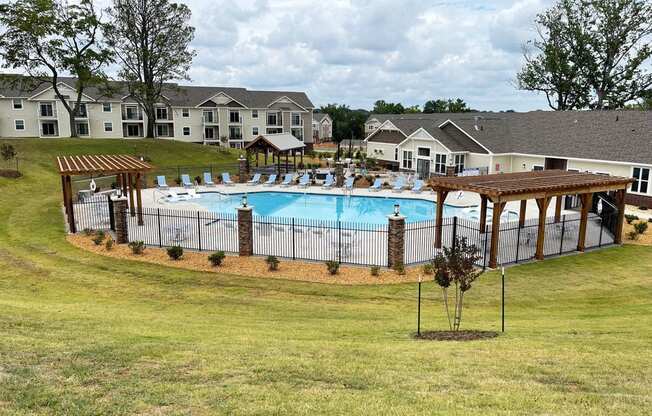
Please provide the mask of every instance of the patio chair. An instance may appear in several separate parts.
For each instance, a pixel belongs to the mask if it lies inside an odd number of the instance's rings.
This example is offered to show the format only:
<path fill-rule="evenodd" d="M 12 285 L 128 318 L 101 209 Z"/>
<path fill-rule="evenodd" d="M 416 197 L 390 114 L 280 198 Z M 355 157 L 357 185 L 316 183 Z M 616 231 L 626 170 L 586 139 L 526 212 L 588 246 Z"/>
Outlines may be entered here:
<path fill-rule="evenodd" d="M 192 187 L 193 185 L 188 174 L 182 174 L 181 177 L 181 181 L 183 186 L 186 188 Z"/>
<path fill-rule="evenodd" d="M 393 191 L 398 192 L 402 192 L 403 189 L 405 185 L 405 180 L 403 176 L 399 176 L 395 182 L 394 183 L 393 188 L 392 186 Z"/>
<path fill-rule="evenodd" d="M 157 176 L 157 188 L 161 190 L 165 190 L 169 189 L 169 187 L 166 182 L 166 179 L 164 175 L 159 175 L 161 176 Z"/>
<path fill-rule="evenodd" d="M 203 174 L 204 184 L 207 186 L 215 186 L 215 184 L 213 180 L 212 181 L 212 176 L 210 172 L 204 172 Z"/>
<path fill-rule="evenodd" d="M 234 183 L 230 178 L 230 174 L 227 172 L 223 172 L 222 175 L 222 183 L 227 186 L 234 185 Z"/>
<path fill-rule="evenodd" d="M 304 175 L 300 177 L 299 181 L 298 186 L 302 187 L 306 187 L 310 185 L 310 177 L 308 173 L 305 173 Z"/>
<path fill-rule="evenodd" d="M 292 182 L 293 178 L 293 174 L 289 173 L 285 174 L 284 178 L 281 184 L 281 186 L 290 186 Z"/>
<path fill-rule="evenodd" d="M 351 176 L 347 178 L 346 179 L 344 185 L 345 190 L 352 190 L 355 177 Z"/>
<path fill-rule="evenodd" d="M 369 190 L 372 191 L 380 191 L 382 188 L 382 181 L 380 178 L 376 178 L 374 181 L 374 183 L 370 186 Z"/>
<path fill-rule="evenodd" d="M 419 179 L 417 179 L 412 189 L 410 190 L 414 193 L 420 193 L 422 189 L 423 185 L 423 181 Z"/>
<path fill-rule="evenodd" d="M 251 180 L 247 181 L 247 184 L 250 185 L 256 185 L 260 183 L 261 175 L 260 173 L 256 173 Z"/>
<path fill-rule="evenodd" d="M 277 176 L 276 174 L 270 174 L 266 182 L 264 182 L 264 185 L 271 186 L 275 184 Z"/>
<path fill-rule="evenodd" d="M 329 173 L 326 177 L 324 183 L 322 184 L 322 188 L 332 188 L 335 182 L 334 179 L 333 175 Z"/>

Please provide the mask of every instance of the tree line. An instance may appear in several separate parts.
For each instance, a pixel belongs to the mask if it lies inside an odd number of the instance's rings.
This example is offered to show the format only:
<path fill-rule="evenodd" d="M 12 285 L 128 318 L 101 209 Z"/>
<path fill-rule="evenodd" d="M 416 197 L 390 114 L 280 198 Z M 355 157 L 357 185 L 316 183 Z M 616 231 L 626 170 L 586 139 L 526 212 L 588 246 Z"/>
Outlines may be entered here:
<path fill-rule="evenodd" d="M 162 90 L 165 83 L 173 80 L 188 79 L 188 71 L 196 52 L 188 47 L 196 30 L 189 24 L 191 13 L 186 5 L 165 0 L 114 0 L 106 10 L 96 10 L 92 0 L 83 0 L 73 3 L 62 0 L 20 0 L 0 5 L 0 24 L 7 30 L 0 35 L 0 55 L 7 67 L 21 70 L 30 77 L 5 77 L 4 82 L 34 84 L 22 87 L 34 88 L 44 84 L 51 87 L 70 117 L 71 137 L 77 137 L 73 120 L 80 114 L 82 98 L 89 88 L 97 88 L 108 96 L 115 93 L 108 82 L 107 69 L 112 63 L 118 66 L 118 77 L 129 96 L 141 105 L 147 117 L 146 137 L 154 137 L 155 104 L 162 101 Z M 58 86 L 63 72 L 76 78 L 74 102 Z"/>
<path fill-rule="evenodd" d="M 395 103 L 387 102 L 383 100 L 379 100 L 374 103 L 373 113 L 380 114 L 398 114 L 421 113 L 456 113 L 471 112 L 478 111 L 469 107 L 465 101 L 460 98 L 454 99 L 436 99 L 427 101 L 423 106 L 423 110 L 419 105 L 405 106 L 400 103 Z"/>

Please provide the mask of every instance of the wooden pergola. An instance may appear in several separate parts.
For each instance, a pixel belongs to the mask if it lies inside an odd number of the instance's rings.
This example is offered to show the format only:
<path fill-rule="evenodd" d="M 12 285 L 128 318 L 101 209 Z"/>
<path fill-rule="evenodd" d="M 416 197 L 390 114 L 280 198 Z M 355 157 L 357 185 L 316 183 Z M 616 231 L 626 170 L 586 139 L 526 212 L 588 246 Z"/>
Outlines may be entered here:
<path fill-rule="evenodd" d="M 289 167 L 289 156 L 292 155 L 295 168 L 297 155 L 301 157 L 300 161 L 303 162 L 303 150 L 306 145 L 289 133 L 261 135 L 247 144 L 245 148 L 248 154 L 255 153 L 255 166 L 259 168 L 259 153 L 264 154 L 264 164 L 266 167 L 268 160 L 268 155 L 272 153 L 272 165 L 276 159 L 276 170 L 280 176 L 282 163 L 281 160 L 282 155 L 285 155 L 285 171 L 287 174 Z"/>
<path fill-rule="evenodd" d="M 75 234 L 76 229 L 73 206 L 72 181 L 71 176 L 86 175 L 94 176 L 107 175 L 116 175 L 119 186 L 125 196 L 129 195 L 130 216 L 138 215 L 139 226 L 143 224 L 142 213 L 141 178 L 142 174 L 153 169 L 149 164 L 129 155 L 82 155 L 80 156 L 57 156 L 57 166 L 61 177 L 64 205 L 68 220 L 70 231 Z M 137 211 L 134 203 L 134 186 L 136 195 Z"/>
<path fill-rule="evenodd" d="M 618 217 L 614 239 L 617 244 L 621 244 L 626 191 L 628 186 L 633 180 L 629 178 L 587 173 L 572 172 L 561 170 L 543 170 L 526 172 L 458 177 L 434 177 L 430 179 L 430 185 L 437 194 L 436 227 L 435 248 L 441 248 L 442 240 L 443 208 L 445 199 L 449 192 L 459 190 L 478 193 L 481 198 L 480 221 L 480 232 L 484 234 L 486 227 L 487 201 L 491 201 L 493 205 L 489 267 L 496 268 L 499 243 L 500 218 L 506 203 L 510 201 L 520 201 L 519 226 L 524 227 L 527 200 L 534 199 L 539 209 L 537 242 L 535 258 L 543 260 L 544 254 L 545 228 L 546 213 L 552 198 L 556 198 L 555 213 L 555 222 L 560 221 L 563 198 L 567 195 L 579 195 L 581 210 L 577 251 L 584 251 L 585 246 L 588 215 L 594 193 L 615 191 L 615 198 L 618 211 Z"/>

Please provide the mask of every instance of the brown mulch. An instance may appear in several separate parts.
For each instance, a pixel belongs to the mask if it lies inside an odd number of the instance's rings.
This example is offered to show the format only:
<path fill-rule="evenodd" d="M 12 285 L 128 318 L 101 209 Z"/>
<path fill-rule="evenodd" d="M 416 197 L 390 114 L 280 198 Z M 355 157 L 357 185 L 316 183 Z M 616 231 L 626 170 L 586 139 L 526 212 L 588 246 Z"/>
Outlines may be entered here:
<path fill-rule="evenodd" d="M 11 178 L 13 179 L 21 177 L 22 175 L 19 171 L 13 170 L 8 170 L 0 169 L 0 177 Z"/>
<path fill-rule="evenodd" d="M 413 337 L 418 340 L 447 341 L 470 341 L 475 340 L 496 338 L 499 335 L 498 332 L 492 331 L 466 330 L 460 331 L 422 331 L 420 335 L 413 334 Z"/>
<path fill-rule="evenodd" d="M 207 258 L 210 253 L 204 252 L 185 251 L 182 259 L 176 261 L 169 259 L 165 249 L 147 247 L 142 255 L 134 255 L 126 244 L 114 244 L 113 249 L 107 252 L 104 244 L 96 245 L 92 242 L 92 237 L 81 234 L 67 235 L 67 240 L 76 247 L 101 255 L 122 259 L 133 260 L 190 270 L 217 273 L 221 273 L 251 277 L 270 278 L 330 284 L 356 285 L 394 284 L 418 281 L 420 274 L 425 281 L 429 278 L 423 275 L 421 267 L 406 268 L 405 275 L 400 275 L 392 270 L 380 269 L 380 276 L 371 276 L 370 268 L 349 266 L 341 266 L 337 275 L 330 275 L 327 271 L 324 263 L 315 263 L 280 259 L 279 270 L 272 272 L 268 271 L 264 257 L 241 257 L 234 255 L 227 255 L 221 267 L 212 267 Z"/>
<path fill-rule="evenodd" d="M 634 229 L 633 224 L 627 224 L 625 221 L 623 232 L 623 242 L 627 244 L 644 245 L 652 245 L 652 223 L 648 223 L 648 230 L 643 234 L 638 236 L 637 240 L 629 240 L 628 233 Z M 638 220 L 641 221 L 646 221 L 644 220 Z M 638 222 L 637 220 L 633 222 Z"/>

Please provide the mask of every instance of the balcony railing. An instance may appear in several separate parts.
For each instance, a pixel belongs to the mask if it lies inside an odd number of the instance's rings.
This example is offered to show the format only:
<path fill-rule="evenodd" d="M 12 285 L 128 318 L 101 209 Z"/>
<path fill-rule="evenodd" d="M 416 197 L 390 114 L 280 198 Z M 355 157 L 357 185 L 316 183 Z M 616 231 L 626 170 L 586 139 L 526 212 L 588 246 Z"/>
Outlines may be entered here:
<path fill-rule="evenodd" d="M 57 114 L 56 105 L 46 106 L 39 105 L 39 107 L 38 114 L 39 118 L 57 118 Z"/>
<path fill-rule="evenodd" d="M 277 117 L 275 122 L 269 118 L 267 118 L 267 126 L 272 127 L 282 127 L 283 125 L 282 117 L 278 116 L 280 117 Z"/>
<path fill-rule="evenodd" d="M 229 119 L 229 124 L 242 124 L 242 120 L 243 120 L 241 116 L 236 117 L 230 116 Z"/>
<path fill-rule="evenodd" d="M 143 114 L 141 110 L 139 109 L 132 109 L 126 110 L 128 109 L 123 108 L 122 113 L 122 120 L 130 120 L 134 121 L 143 120 Z"/>
<path fill-rule="evenodd" d="M 229 136 L 229 141 L 242 141 L 242 135 L 231 135 L 233 136 Z"/>
<path fill-rule="evenodd" d="M 205 112 L 202 117 L 204 125 L 205 124 L 217 124 L 218 122 L 218 118 L 215 113 L 211 112 Z"/>

